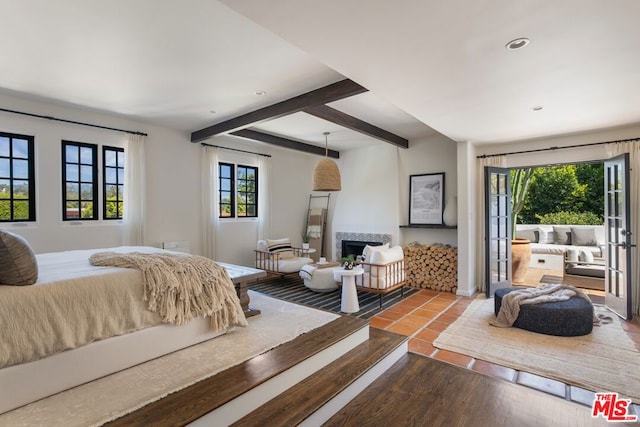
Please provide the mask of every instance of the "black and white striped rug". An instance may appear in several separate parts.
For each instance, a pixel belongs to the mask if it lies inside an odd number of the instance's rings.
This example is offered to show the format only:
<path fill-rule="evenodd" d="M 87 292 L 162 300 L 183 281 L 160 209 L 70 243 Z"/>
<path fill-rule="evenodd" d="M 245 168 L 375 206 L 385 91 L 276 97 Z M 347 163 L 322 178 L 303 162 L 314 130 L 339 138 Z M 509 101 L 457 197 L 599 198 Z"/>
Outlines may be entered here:
<path fill-rule="evenodd" d="M 248 285 L 249 289 L 280 299 L 340 314 L 345 314 L 340 312 L 341 298 L 341 288 L 331 292 L 321 293 L 312 291 L 305 287 L 301 278 L 294 276 L 287 276 L 283 278 L 277 277 L 270 277 L 262 279 L 255 283 Z M 383 305 L 381 310 L 379 304 L 379 295 L 365 292 L 358 291 L 358 296 L 360 311 L 349 315 L 365 319 L 368 319 L 381 311 L 390 307 L 398 302 L 402 300 L 400 289 L 396 289 L 382 298 Z M 414 288 L 404 287 L 404 298 L 418 291 Z"/>

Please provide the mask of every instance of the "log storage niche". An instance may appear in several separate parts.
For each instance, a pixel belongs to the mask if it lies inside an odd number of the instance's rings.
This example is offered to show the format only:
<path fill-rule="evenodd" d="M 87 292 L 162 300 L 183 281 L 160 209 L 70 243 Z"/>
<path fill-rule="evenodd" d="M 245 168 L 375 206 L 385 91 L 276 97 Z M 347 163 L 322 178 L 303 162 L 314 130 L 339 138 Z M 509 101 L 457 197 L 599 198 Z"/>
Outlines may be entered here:
<path fill-rule="evenodd" d="M 403 247 L 404 255 L 406 279 L 408 285 L 416 288 L 429 289 L 457 293 L 457 248 L 450 245 L 438 244 L 433 244 L 425 245 L 416 243 L 412 243 Z"/>

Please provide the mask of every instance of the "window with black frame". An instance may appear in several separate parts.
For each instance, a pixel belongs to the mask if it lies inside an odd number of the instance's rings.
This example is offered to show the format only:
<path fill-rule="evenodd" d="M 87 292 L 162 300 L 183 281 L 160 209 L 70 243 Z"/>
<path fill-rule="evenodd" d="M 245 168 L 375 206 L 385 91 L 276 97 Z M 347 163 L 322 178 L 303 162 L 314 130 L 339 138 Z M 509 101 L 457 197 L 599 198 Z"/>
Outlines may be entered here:
<path fill-rule="evenodd" d="M 258 217 L 257 200 L 257 168 L 255 167 L 237 165 L 237 172 L 236 190 L 237 198 L 237 217 Z"/>
<path fill-rule="evenodd" d="M 219 191 L 219 218 L 226 218 L 235 217 L 235 204 L 234 189 L 235 185 L 234 174 L 234 164 L 219 163 L 219 181 L 218 185 Z"/>
<path fill-rule="evenodd" d="M 123 148 L 103 146 L 103 219 L 107 220 L 116 219 L 122 219 L 124 210 L 124 171 L 125 153 Z"/>
<path fill-rule="evenodd" d="M 258 217 L 258 168 L 256 167 L 226 163 L 218 163 L 218 185 L 219 217 L 223 218 Z"/>
<path fill-rule="evenodd" d="M 62 172 L 63 194 L 63 220 L 98 220 L 98 186 L 97 163 L 97 145 L 70 141 L 62 141 Z"/>
<path fill-rule="evenodd" d="M 0 132 L 0 222 L 13 222 L 36 221 L 35 182 L 34 149 L 34 137 L 30 136 Z"/>

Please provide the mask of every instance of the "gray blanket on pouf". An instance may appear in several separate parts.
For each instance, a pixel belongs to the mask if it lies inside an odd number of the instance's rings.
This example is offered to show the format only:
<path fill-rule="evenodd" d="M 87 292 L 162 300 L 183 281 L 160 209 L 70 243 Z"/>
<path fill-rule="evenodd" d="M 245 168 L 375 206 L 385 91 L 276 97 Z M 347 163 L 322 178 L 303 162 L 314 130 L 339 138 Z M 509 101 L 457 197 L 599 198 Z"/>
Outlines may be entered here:
<path fill-rule="evenodd" d="M 495 320 L 489 322 L 491 325 L 499 327 L 511 327 L 518 317 L 521 305 L 547 303 L 567 300 L 574 296 L 577 296 L 591 302 L 587 294 L 581 290 L 571 285 L 553 284 L 547 284 L 534 288 L 526 288 L 513 291 L 506 294 L 502 299 L 502 303 L 498 314 Z M 594 324 L 600 324 L 600 318 L 593 313 Z"/>

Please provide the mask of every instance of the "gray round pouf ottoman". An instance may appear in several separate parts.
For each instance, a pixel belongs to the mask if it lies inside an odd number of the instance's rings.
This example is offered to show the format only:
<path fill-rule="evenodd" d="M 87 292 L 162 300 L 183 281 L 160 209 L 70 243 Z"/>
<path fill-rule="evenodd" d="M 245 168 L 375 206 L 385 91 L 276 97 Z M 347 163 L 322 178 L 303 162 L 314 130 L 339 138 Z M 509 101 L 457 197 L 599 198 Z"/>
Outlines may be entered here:
<path fill-rule="evenodd" d="M 518 317 L 513 326 L 526 330 L 543 334 L 559 336 L 578 336 L 590 334 L 593 328 L 593 306 L 590 302 L 578 296 L 574 296 L 565 301 L 552 302 L 537 304 L 521 305 Z M 504 295 L 516 289 L 513 288 L 503 288 L 496 290 L 494 300 L 496 317 L 500 309 Z"/>

